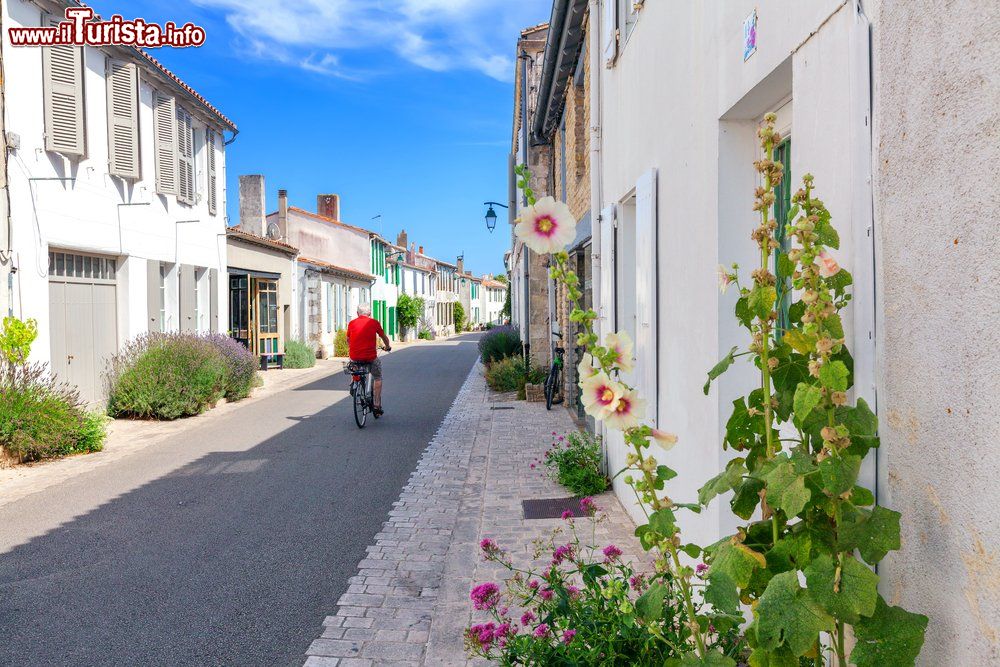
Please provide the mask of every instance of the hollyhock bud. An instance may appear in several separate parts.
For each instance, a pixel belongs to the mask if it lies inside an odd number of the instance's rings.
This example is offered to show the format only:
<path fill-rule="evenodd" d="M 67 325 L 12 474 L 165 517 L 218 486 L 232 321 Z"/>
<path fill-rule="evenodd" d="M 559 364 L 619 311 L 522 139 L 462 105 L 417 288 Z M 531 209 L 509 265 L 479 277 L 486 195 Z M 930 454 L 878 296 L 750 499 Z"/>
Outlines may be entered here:
<path fill-rule="evenodd" d="M 847 401 L 847 396 L 846 392 L 836 391 L 831 394 L 831 402 L 836 406 L 841 406 L 846 405 Z"/>

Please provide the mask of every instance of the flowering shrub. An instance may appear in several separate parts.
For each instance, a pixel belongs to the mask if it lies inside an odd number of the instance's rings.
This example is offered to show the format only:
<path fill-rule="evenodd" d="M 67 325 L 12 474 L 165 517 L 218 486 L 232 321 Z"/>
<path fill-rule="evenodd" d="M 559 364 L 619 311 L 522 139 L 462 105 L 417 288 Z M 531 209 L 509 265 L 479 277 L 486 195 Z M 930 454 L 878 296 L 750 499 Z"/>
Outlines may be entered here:
<path fill-rule="evenodd" d="M 521 356 L 512 356 L 487 365 L 485 375 L 488 386 L 495 391 L 505 392 L 514 391 L 523 392 L 526 379 L 525 362 Z M 536 384 L 542 381 L 546 375 L 544 369 L 534 368 L 527 371 L 527 382 Z"/>
<path fill-rule="evenodd" d="M 221 356 L 226 366 L 225 386 L 224 395 L 227 400 L 234 401 L 248 397 L 251 390 L 260 384 L 260 377 L 258 373 L 258 359 L 249 349 L 231 337 L 223 334 L 215 333 L 202 336 L 213 345 Z"/>
<path fill-rule="evenodd" d="M 2 326 L 0 330 L 0 358 L 10 363 L 21 364 L 25 363 L 30 352 L 31 345 L 37 337 L 37 321 L 33 319 L 23 321 L 17 318 L 9 316 L 3 319 Z"/>
<path fill-rule="evenodd" d="M 346 330 L 342 329 L 336 332 L 334 340 L 334 356 L 339 357 L 349 357 L 349 342 L 347 336 Z"/>
<path fill-rule="evenodd" d="M 518 329 L 511 326 L 496 326 L 491 328 L 479 339 L 478 348 L 482 363 L 487 364 L 522 353 L 522 343 Z"/>
<path fill-rule="evenodd" d="M 215 404 L 225 394 L 227 365 L 217 348 L 211 341 L 193 334 L 174 333 L 170 334 L 150 333 L 139 337 L 129 343 L 111 360 L 107 374 L 108 394 L 108 412 L 111 416 L 162 419 L 171 419 L 198 414 Z"/>
<path fill-rule="evenodd" d="M 484 539 L 480 545 L 484 559 L 498 563 L 511 573 L 503 588 L 493 582 L 479 583 L 469 594 L 475 610 L 487 612 L 490 619 L 473 624 L 465 632 L 465 644 L 470 653 L 506 664 L 562 665 L 663 665 L 665 660 L 681 657 L 691 634 L 691 619 L 677 589 L 677 581 L 667 572 L 638 573 L 622 557 L 622 550 L 612 543 L 601 548 L 581 543 L 574 518 L 566 516 L 569 535 L 558 529 L 546 543 L 537 545 L 536 558 L 549 553 L 549 564 L 540 572 L 515 567 L 509 555 L 494 540 Z M 727 656 L 740 657 L 745 653 L 737 629 L 742 617 L 734 616 L 706 630 L 710 647 Z M 579 510 L 593 526 L 599 520 L 594 501 L 585 497 Z"/>
<path fill-rule="evenodd" d="M 545 453 L 543 461 L 551 478 L 566 487 L 576 495 L 587 496 L 600 493 L 607 489 L 609 482 L 602 469 L 602 453 L 600 439 L 585 431 L 571 431 L 564 436 L 553 433 L 553 444 Z"/>

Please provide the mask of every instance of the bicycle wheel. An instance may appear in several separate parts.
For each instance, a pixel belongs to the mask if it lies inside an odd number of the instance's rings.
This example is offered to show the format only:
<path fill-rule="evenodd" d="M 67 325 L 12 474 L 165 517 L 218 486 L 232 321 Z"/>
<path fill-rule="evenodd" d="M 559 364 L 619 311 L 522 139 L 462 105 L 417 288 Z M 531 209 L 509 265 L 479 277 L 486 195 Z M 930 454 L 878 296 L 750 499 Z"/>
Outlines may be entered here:
<path fill-rule="evenodd" d="M 366 397 L 361 386 L 359 386 L 354 389 L 353 394 L 354 398 L 353 403 L 355 421 L 359 429 L 365 427 L 367 416 L 367 410 Z"/>
<path fill-rule="evenodd" d="M 545 380 L 544 389 L 547 410 L 551 410 L 555 398 L 558 380 L 558 368 L 554 365 L 550 370 L 549 374 Z"/>

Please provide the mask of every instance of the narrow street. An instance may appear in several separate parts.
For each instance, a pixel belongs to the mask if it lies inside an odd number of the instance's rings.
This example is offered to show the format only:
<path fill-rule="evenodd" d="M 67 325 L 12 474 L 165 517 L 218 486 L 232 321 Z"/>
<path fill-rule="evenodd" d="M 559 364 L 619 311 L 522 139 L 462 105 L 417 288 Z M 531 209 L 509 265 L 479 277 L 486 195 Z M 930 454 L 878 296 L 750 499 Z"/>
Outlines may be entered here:
<path fill-rule="evenodd" d="M 300 665 L 308 645 L 322 632 L 323 617 L 334 607 L 442 420 L 476 359 L 476 335 L 455 339 L 410 347 L 390 353 L 384 360 L 386 416 L 359 431 L 353 422 L 345 375 L 338 373 L 246 405 L 123 459 L 97 468 L 0 508 L 0 665 Z M 97 507 L 76 517 L 75 506 Z"/>

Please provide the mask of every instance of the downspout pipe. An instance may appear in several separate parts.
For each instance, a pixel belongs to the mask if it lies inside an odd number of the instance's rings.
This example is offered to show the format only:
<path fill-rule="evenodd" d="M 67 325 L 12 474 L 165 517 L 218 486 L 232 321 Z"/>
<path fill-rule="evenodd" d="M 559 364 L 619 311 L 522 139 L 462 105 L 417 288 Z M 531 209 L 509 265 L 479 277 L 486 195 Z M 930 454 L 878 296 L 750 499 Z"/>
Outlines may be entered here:
<path fill-rule="evenodd" d="M 567 16 L 569 0 L 556 0 L 553 4 L 549 25 L 549 29 L 541 79 L 538 91 L 535 116 L 532 121 L 532 138 L 537 143 L 546 143 L 543 134 L 543 128 L 552 87 L 552 81 L 555 74 L 560 49 L 564 38 L 564 26 Z"/>
<path fill-rule="evenodd" d="M 590 88 L 589 146 L 590 150 L 589 158 L 590 176 L 592 303 L 595 311 L 600 313 L 603 296 L 601 289 L 602 282 L 601 275 L 602 270 L 600 253 L 601 243 L 601 214 L 603 207 L 602 186 L 601 77 L 601 65 L 600 24 L 601 16 L 599 0 L 589 0 L 587 29 L 588 33 L 589 84 Z M 605 472 L 609 467 L 609 456 L 606 444 L 608 438 L 602 438 L 602 447 Z"/>
<path fill-rule="evenodd" d="M 526 167 L 529 163 L 528 154 L 528 103 L 527 66 L 529 57 L 526 51 L 522 48 L 520 55 L 521 65 L 521 134 L 522 162 Z M 529 287 L 530 279 L 530 250 L 526 245 L 522 245 L 524 257 L 524 310 L 525 340 L 523 344 L 525 365 L 525 378 L 527 379 L 530 366 L 530 291 Z M 527 207 L 527 194 L 522 194 L 523 206 Z"/>

